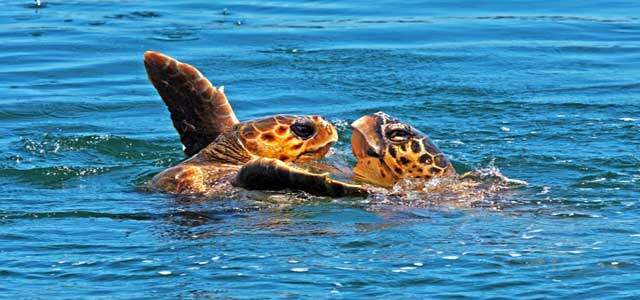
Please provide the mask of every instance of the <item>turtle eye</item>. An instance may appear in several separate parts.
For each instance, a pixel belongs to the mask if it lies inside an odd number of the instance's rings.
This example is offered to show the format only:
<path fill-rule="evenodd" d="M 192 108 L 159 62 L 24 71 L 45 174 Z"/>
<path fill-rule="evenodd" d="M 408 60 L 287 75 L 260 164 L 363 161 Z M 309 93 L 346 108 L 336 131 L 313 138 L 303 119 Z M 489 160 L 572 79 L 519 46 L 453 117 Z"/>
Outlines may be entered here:
<path fill-rule="evenodd" d="M 410 139 L 412 134 L 408 131 L 404 129 L 395 129 L 388 131 L 386 134 L 387 139 L 388 139 L 393 142 L 404 142 Z"/>
<path fill-rule="evenodd" d="M 311 138 L 316 132 L 315 127 L 312 121 L 307 119 L 298 119 L 292 124 L 290 128 L 294 134 L 304 140 Z"/>

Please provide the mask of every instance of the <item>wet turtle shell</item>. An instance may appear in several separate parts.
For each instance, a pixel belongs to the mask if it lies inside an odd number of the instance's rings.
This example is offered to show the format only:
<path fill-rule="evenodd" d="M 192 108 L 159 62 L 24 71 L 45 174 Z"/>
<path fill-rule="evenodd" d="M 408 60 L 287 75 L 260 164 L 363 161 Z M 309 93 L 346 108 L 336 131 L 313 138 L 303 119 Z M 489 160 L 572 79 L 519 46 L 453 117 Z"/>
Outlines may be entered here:
<path fill-rule="evenodd" d="M 172 193 L 216 193 L 229 189 L 232 182 L 244 187 L 248 178 L 255 180 L 259 187 L 276 190 L 283 186 L 273 179 L 279 176 L 295 163 L 302 163 L 322 158 L 338 138 L 336 128 L 320 116 L 314 115 L 302 116 L 280 115 L 239 122 L 224 92 L 223 87 L 216 88 L 194 67 L 163 54 L 149 51 L 144 54 L 144 63 L 149 78 L 168 108 L 175 128 L 178 132 L 188 159 L 158 174 L 150 182 L 157 189 Z M 252 175 L 248 177 L 236 176 L 241 169 L 248 170 Z M 304 180 L 291 175 L 294 182 L 305 185 Z"/>
<path fill-rule="evenodd" d="M 248 189 L 271 189 L 275 187 L 302 190 L 315 194 L 334 196 L 349 195 L 366 195 L 371 187 L 391 188 L 398 182 L 405 179 L 421 179 L 426 180 L 438 177 L 455 176 L 456 172 L 449 160 L 443 154 L 430 140 L 427 136 L 410 125 L 381 112 L 364 116 L 352 123 L 352 151 L 358 161 L 353 169 L 353 183 L 332 179 L 329 173 L 315 173 L 276 161 L 267 159 L 259 159 L 239 172 L 235 182 Z M 262 174 L 270 174 L 266 178 Z"/>
<path fill-rule="evenodd" d="M 430 178 L 456 174 L 452 165 L 427 137 L 411 126 L 381 112 L 364 116 L 352 124 L 352 150 L 357 159 L 354 169 L 353 183 L 332 179 L 330 173 L 314 172 L 297 165 L 322 158 L 337 139 L 337 131 L 334 126 L 319 116 L 303 116 L 281 115 L 242 122 L 238 121 L 222 87 L 216 88 L 194 67 L 157 52 L 147 51 L 144 56 L 144 62 L 149 78 L 169 109 L 174 126 L 180 135 L 187 160 L 156 175 L 152 180 L 152 185 L 161 190 L 172 193 L 212 193 L 226 191 L 233 185 L 253 190 L 271 190 L 294 189 L 325 196 L 366 195 L 370 186 L 392 187 L 398 181 L 407 178 Z"/>

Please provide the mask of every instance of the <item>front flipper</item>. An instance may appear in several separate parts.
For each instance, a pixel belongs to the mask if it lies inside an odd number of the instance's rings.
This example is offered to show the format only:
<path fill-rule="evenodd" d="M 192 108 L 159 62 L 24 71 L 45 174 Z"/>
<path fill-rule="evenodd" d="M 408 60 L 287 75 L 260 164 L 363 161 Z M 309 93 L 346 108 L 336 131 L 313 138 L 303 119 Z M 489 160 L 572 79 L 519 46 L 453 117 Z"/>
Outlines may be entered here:
<path fill-rule="evenodd" d="M 147 51 L 144 55 L 144 62 L 148 77 L 164 101 L 170 112 L 173 123 L 180 136 L 181 141 L 185 148 L 184 152 L 188 158 L 193 156 L 216 139 L 219 135 L 239 123 L 225 95 L 222 87 L 216 88 L 193 66 L 180 62 L 173 58 L 157 52 Z"/>
<path fill-rule="evenodd" d="M 350 184 L 330 178 L 328 173 L 318 174 L 311 173 L 302 169 L 289 165 L 277 159 L 261 158 L 253 160 L 242 167 L 238 173 L 233 183 L 236 186 L 251 190 L 279 190 L 286 189 L 301 190 L 315 195 L 336 197 L 351 196 L 366 196 L 368 193 L 366 189 L 359 185 Z"/>

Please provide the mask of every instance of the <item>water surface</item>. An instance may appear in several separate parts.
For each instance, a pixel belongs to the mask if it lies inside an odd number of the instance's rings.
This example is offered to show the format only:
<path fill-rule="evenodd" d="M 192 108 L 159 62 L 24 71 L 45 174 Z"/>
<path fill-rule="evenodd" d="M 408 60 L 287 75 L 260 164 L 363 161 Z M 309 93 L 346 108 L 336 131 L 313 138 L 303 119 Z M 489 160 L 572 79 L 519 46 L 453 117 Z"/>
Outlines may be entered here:
<path fill-rule="evenodd" d="M 429 1 L 378 2 L 278 1 L 47 1 L 38 9 L 29 1 L 5 0 L 0 20 L 0 168 L 0 294 L 9 298 L 214 298 L 370 298 L 375 296 L 394 298 L 450 297 L 455 298 L 537 298 L 550 297 L 637 298 L 640 294 L 640 208 L 638 202 L 640 194 L 640 4 L 635 1 Z M 527 181 L 530 185 L 510 191 L 505 210 L 398 207 L 372 211 L 356 199 L 315 200 L 295 205 L 261 205 L 236 199 L 188 200 L 146 191 L 139 186 L 162 169 L 183 159 L 180 144 L 165 107 L 144 74 L 142 52 L 156 49 L 200 67 L 215 85 L 224 85 L 240 120 L 277 113 L 321 113 L 339 126 L 341 136 L 336 155 L 349 155 L 348 124 L 363 114 L 383 110 L 409 122 L 428 134 L 461 171 L 495 167 L 508 177 Z"/>

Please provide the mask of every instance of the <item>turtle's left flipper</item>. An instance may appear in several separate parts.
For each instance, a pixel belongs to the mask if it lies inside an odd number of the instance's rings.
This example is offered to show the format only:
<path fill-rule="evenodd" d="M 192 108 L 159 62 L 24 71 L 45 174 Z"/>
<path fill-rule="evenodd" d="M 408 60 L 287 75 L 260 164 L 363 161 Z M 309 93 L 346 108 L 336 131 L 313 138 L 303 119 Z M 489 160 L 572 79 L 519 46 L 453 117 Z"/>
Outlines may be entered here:
<path fill-rule="evenodd" d="M 266 158 L 258 158 L 244 165 L 239 171 L 235 178 L 233 185 L 252 190 L 279 190 L 288 189 L 304 191 L 315 195 L 335 197 L 352 196 L 365 196 L 368 194 L 366 189 L 359 185 L 351 184 L 336 180 L 330 178 L 328 173 L 319 174 L 311 173 L 305 170 L 289 165 L 281 160 Z"/>

